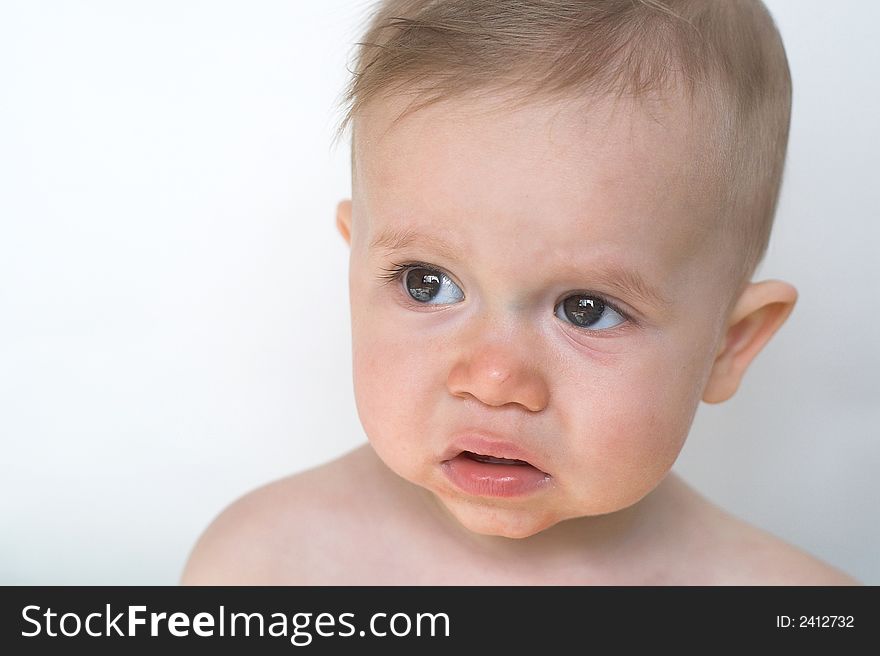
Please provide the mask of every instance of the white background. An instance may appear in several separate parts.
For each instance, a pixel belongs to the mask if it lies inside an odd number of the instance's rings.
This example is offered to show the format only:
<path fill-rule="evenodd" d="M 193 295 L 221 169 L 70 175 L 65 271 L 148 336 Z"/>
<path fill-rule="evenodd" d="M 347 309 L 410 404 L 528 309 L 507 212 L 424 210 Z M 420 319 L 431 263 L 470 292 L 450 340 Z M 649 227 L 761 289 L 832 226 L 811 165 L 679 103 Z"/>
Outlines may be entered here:
<path fill-rule="evenodd" d="M 0 13 L 0 584 L 175 584 L 193 542 L 217 512 L 252 487 L 338 456 L 364 440 L 352 394 L 346 246 L 334 227 L 335 203 L 351 194 L 347 139 L 331 150 L 336 108 L 369 0 L 227 2 L 178 0 L 61 2 L 1 0 Z M 702 406 L 676 469 L 706 495 L 729 510 L 868 582 L 880 585 L 880 466 L 880 302 L 880 207 L 877 176 L 880 5 L 869 1 L 767 0 L 786 42 L 794 81 L 794 105 L 787 171 L 773 240 L 758 278 L 780 277 L 796 285 L 801 297 L 792 317 L 751 368 L 737 397 L 720 406 Z"/>

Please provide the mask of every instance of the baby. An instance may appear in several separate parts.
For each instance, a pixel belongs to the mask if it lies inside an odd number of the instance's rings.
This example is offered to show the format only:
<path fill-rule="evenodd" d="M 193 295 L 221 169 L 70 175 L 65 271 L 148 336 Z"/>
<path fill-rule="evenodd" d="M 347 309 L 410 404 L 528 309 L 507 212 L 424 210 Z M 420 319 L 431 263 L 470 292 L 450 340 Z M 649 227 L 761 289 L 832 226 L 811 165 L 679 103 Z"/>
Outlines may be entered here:
<path fill-rule="evenodd" d="M 713 505 L 670 471 L 687 437 L 698 403 L 721 403 L 734 395 L 749 365 L 789 316 L 798 292 L 779 280 L 750 281 L 767 247 L 783 171 L 790 114 L 791 85 L 785 51 L 770 15 L 759 0 L 522 0 L 500 3 L 486 0 L 384 0 L 371 16 L 347 98 L 351 105 L 339 132 L 352 125 L 352 199 L 339 202 L 335 224 L 349 246 L 354 393 L 368 443 L 330 463 L 264 486 L 230 505 L 201 536 L 181 579 L 185 584 L 594 584 L 603 585 L 854 584 L 854 579 Z"/>

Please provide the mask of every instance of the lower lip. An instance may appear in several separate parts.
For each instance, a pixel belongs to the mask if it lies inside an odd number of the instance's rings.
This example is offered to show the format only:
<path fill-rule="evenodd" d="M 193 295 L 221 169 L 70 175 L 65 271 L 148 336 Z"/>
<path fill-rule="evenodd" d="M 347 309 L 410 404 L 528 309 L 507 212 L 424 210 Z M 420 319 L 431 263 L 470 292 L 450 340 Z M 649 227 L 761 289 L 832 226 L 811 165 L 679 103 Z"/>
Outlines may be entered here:
<path fill-rule="evenodd" d="M 442 469 L 451 482 L 466 493 L 476 496 L 505 498 L 523 496 L 537 492 L 547 484 L 550 476 L 530 465 L 489 464 L 477 461 L 461 454 L 442 463 Z"/>

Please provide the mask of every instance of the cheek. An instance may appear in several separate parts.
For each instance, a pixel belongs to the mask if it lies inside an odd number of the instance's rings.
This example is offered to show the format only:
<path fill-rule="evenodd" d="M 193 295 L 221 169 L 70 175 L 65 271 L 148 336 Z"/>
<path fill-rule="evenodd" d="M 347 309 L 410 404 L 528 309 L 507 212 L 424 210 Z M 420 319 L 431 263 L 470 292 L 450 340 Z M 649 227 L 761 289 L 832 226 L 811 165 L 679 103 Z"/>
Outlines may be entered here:
<path fill-rule="evenodd" d="M 432 396 L 439 388 L 430 378 L 437 369 L 430 361 L 431 354 L 411 333 L 391 328 L 394 324 L 374 313 L 360 321 L 353 333 L 352 349 L 354 391 L 358 414 L 366 435 L 384 461 L 401 474 L 408 461 L 413 462 L 418 458 L 413 450 L 420 442 L 413 437 L 425 432 L 425 427 L 433 424 L 432 410 L 437 407 L 437 399 Z"/>
<path fill-rule="evenodd" d="M 586 498 L 600 501 L 604 507 L 622 507 L 635 502 L 656 486 L 675 461 L 684 443 L 700 398 L 698 381 L 701 375 L 702 359 L 691 353 L 664 356 L 645 357 L 608 369 L 581 393 L 591 400 L 582 404 L 583 411 L 578 414 L 581 426 L 571 431 L 580 442 L 574 447 L 581 470 L 575 472 L 581 481 L 590 481 L 580 486 Z"/>
<path fill-rule="evenodd" d="M 616 407 L 607 419 L 610 430 L 602 447 L 607 453 L 613 450 L 619 453 L 618 461 L 621 468 L 650 475 L 667 470 L 678 455 L 688 431 L 695 406 L 690 401 L 690 395 L 682 394 L 683 390 L 672 385 L 659 386 L 642 383 L 629 385 L 630 403 L 625 407 Z"/>

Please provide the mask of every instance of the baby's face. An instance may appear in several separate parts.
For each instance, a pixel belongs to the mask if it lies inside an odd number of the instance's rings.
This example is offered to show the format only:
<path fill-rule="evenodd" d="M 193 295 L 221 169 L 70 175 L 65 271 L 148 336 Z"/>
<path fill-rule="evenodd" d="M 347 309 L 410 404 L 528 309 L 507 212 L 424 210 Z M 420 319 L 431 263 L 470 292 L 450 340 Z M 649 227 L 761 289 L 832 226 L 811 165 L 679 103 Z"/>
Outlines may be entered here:
<path fill-rule="evenodd" d="M 568 518 L 614 512 L 633 504 L 657 486 L 673 464 L 685 440 L 723 334 L 726 305 L 734 290 L 723 272 L 729 264 L 712 228 L 715 209 L 701 192 L 684 104 L 652 108 L 653 117 L 621 104 L 614 110 L 607 99 L 587 109 L 568 102 L 513 110 L 458 100 L 435 105 L 409 116 L 385 132 L 405 102 L 392 100 L 373 107 L 357 121 L 357 172 L 350 223 L 347 202 L 339 207 L 343 234 L 350 224 L 350 281 L 355 396 L 360 420 L 378 455 L 398 475 L 429 490 L 468 529 L 485 534 L 524 538 Z"/>

